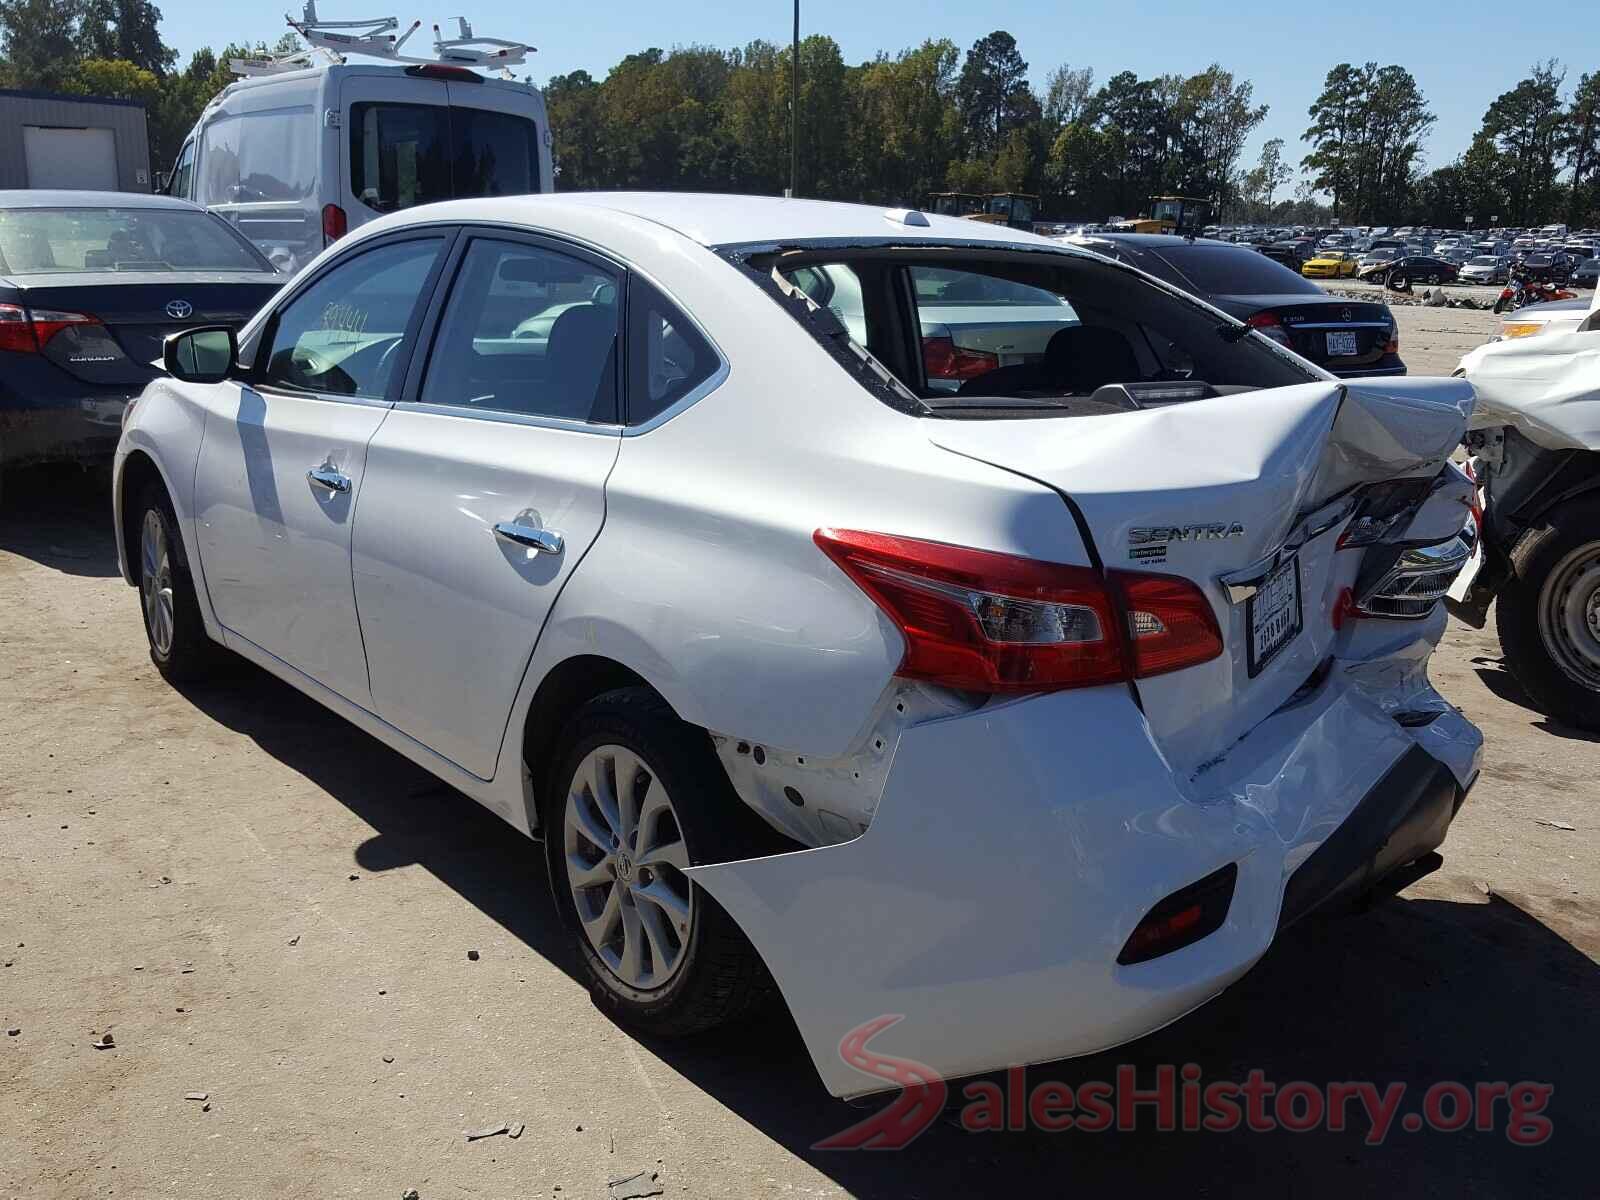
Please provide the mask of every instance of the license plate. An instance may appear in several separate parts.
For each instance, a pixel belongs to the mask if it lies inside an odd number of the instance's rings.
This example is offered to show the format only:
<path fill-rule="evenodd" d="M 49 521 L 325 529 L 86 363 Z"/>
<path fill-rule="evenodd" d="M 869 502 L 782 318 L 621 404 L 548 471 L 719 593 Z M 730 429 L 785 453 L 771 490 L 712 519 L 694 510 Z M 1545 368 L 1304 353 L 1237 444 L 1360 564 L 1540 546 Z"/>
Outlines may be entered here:
<path fill-rule="evenodd" d="M 1302 627 L 1302 610 L 1297 557 L 1280 564 L 1266 579 L 1246 604 L 1246 620 L 1249 628 L 1248 661 L 1249 673 L 1253 678 L 1285 647 L 1291 643 Z"/>
<path fill-rule="evenodd" d="M 1326 341 L 1327 353 L 1329 357 L 1345 357 L 1354 356 L 1359 353 L 1357 335 L 1354 331 L 1331 331 L 1326 333 Z"/>

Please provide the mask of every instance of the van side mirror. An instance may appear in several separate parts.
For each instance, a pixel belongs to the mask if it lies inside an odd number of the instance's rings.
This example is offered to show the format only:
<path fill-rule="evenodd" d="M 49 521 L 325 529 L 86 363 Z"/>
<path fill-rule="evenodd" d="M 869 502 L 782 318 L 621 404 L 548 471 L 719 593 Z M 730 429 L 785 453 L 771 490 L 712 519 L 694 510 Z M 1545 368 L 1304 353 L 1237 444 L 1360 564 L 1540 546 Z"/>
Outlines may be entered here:
<path fill-rule="evenodd" d="M 234 371 L 237 361 L 237 344 L 234 330 L 225 326 L 213 326 L 189 330 L 166 337 L 163 349 L 163 364 L 170 375 L 181 381 L 195 383 L 214 383 L 223 381 Z"/>

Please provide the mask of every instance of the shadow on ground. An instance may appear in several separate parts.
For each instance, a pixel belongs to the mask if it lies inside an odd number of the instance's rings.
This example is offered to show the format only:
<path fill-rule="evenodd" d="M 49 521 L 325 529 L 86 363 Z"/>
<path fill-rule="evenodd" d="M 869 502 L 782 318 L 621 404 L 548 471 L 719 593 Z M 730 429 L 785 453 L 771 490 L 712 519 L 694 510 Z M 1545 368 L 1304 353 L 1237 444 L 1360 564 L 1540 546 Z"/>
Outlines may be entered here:
<path fill-rule="evenodd" d="M 1425 1089 L 1441 1081 L 1551 1084 L 1551 1141 L 1531 1149 L 1509 1141 L 1503 1101 L 1492 1132 L 1408 1132 L 1397 1120 L 1384 1145 L 1367 1146 L 1368 1121 L 1354 1104 L 1344 1132 L 1162 1133 L 1146 1107 L 1135 1132 L 971 1134 L 957 1127 L 965 1083 L 952 1085 L 946 1114 L 901 1153 L 816 1151 L 813 1144 L 874 1112 L 880 1101 L 852 1107 L 825 1096 L 793 1024 L 782 1014 L 688 1042 L 651 1042 L 651 1050 L 718 1101 L 857 1195 L 890 1198 L 1055 1193 L 1080 1186 L 1175 1188 L 1204 1195 L 1254 1191 L 1345 1197 L 1400 1178 L 1415 1195 L 1583 1195 L 1593 1183 L 1579 1148 L 1600 1135 L 1595 1098 L 1600 1046 L 1591 1033 L 1600 966 L 1518 905 L 1498 895 L 1483 903 L 1389 898 L 1362 915 L 1304 923 L 1289 931 L 1258 968 L 1208 1007 L 1128 1048 L 1095 1057 L 1032 1067 L 1026 1082 L 1115 1080 L 1119 1064 L 1131 1064 L 1141 1087 L 1151 1087 L 1158 1065 L 1198 1064 L 1202 1082 L 1243 1080 L 1256 1068 L 1272 1081 L 1405 1083 L 1402 1113 L 1419 1112 Z M 538 853 L 494 816 L 265 672 L 243 665 L 227 686 L 190 689 L 195 705 L 318 784 L 378 831 L 354 850 L 355 861 L 369 872 L 419 864 L 548 960 L 574 975 L 571 953 L 543 885 Z"/>
<path fill-rule="evenodd" d="M 1026 1082 L 1114 1080 L 1120 1063 L 1133 1066 L 1140 1086 L 1149 1087 L 1160 1064 L 1198 1064 L 1202 1081 L 1243 1080 L 1256 1068 L 1274 1083 L 1356 1081 L 1407 1085 L 1401 1113 L 1420 1112 L 1423 1091 L 1440 1081 L 1552 1084 L 1550 1142 L 1530 1149 L 1507 1140 L 1504 1102 L 1491 1131 L 1409 1132 L 1397 1120 L 1384 1145 L 1367 1146 L 1368 1123 L 1353 1106 L 1344 1132 L 1162 1133 L 1147 1106 L 1134 1132 L 973 1134 L 956 1127 L 966 1081 L 952 1085 L 946 1114 L 902 1152 L 827 1152 L 811 1147 L 876 1110 L 880 1101 L 854 1108 L 825 1096 L 793 1025 L 781 1015 L 692 1041 L 650 1044 L 672 1067 L 734 1113 L 859 1196 L 891 1198 L 1062 1194 L 1087 1188 L 1154 1194 L 1348 1196 L 1401 1187 L 1407 1195 L 1486 1196 L 1594 1194 L 1594 1173 L 1585 1150 L 1600 1138 L 1600 1041 L 1592 1033 L 1600 966 L 1508 896 L 1480 903 L 1401 898 L 1384 900 L 1361 916 L 1303 923 L 1289 931 L 1255 970 L 1216 1001 L 1155 1035 L 1113 1053 L 1030 1068 Z M 538 953 L 572 975 L 573 959 L 542 880 L 541 855 L 494 816 L 283 683 L 242 662 L 231 678 L 185 692 L 196 707 L 313 781 L 378 832 L 353 850 L 354 861 L 368 872 L 419 864 Z M 64 516 L 37 502 L 0 519 L 0 546 L 81 574 L 112 574 L 108 520 L 93 515 L 94 497 L 78 497 Z M 1575 926 L 1600 920 L 1594 901 L 1570 900 Z"/>
<path fill-rule="evenodd" d="M 34 467 L 7 471 L 0 496 L 0 548 L 66 574 L 102 578 L 118 575 L 113 529 L 109 474 L 103 469 L 85 469 L 72 465 Z"/>

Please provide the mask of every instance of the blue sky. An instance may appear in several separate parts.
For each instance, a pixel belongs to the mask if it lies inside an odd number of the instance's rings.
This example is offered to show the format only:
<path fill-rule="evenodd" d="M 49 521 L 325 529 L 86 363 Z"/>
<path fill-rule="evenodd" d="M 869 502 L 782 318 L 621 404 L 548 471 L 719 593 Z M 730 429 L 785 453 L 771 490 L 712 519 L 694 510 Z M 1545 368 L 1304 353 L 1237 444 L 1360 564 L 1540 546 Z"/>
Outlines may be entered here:
<path fill-rule="evenodd" d="M 1266 138 L 1283 136 L 1290 161 L 1299 162 L 1307 111 L 1328 68 L 1340 61 L 1399 63 L 1414 73 L 1439 120 L 1426 147 L 1429 166 L 1444 165 L 1465 149 L 1489 102 L 1525 75 L 1533 61 L 1554 56 L 1567 66 L 1571 82 L 1584 70 L 1600 70 L 1600 5 L 1594 0 L 1545 0 L 1521 6 L 1485 0 L 1342 0 L 1338 3 L 1229 4 L 1158 0 L 1110 5 L 1041 0 L 938 0 L 920 5 L 846 0 L 801 0 L 802 34 L 826 33 L 838 41 L 848 63 L 945 35 L 964 49 L 996 27 L 1013 33 L 1039 87 L 1053 65 L 1093 66 L 1098 82 L 1125 68 L 1146 76 L 1169 72 L 1192 73 L 1215 61 L 1254 83 L 1257 100 L 1271 107 L 1246 153 L 1251 161 Z M 404 7 L 395 0 L 321 0 L 319 11 L 326 20 L 389 15 L 425 22 L 411 44 L 423 47 L 430 24 L 465 14 L 479 33 L 524 40 L 540 48 L 530 67 L 537 82 L 581 67 L 599 77 L 625 54 L 645 47 L 697 43 L 736 47 L 756 38 L 787 41 L 792 18 L 789 0 L 609 0 L 575 9 L 518 0 L 453 0 L 437 9 Z M 186 60 L 192 50 L 241 38 L 274 40 L 283 30 L 283 0 L 238 5 L 206 0 L 156 0 L 163 12 L 163 35 Z M 302 0 L 288 0 L 297 17 Z"/>

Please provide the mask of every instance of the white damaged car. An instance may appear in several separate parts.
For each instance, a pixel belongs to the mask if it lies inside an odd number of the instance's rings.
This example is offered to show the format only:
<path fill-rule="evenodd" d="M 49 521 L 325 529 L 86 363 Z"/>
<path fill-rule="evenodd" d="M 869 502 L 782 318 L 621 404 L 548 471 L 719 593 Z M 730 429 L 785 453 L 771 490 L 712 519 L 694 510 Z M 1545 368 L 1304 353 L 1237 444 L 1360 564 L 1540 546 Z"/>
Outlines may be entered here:
<path fill-rule="evenodd" d="M 1509 337 L 1474 349 L 1462 359 L 1458 372 L 1473 384 L 1478 400 L 1466 441 L 1477 491 L 1483 538 L 1450 589 L 1447 603 L 1456 616 L 1479 629 L 1487 623 L 1490 604 L 1507 666 L 1540 710 L 1574 727 L 1600 732 L 1600 295 L 1597 291 L 1577 325 L 1528 337 Z"/>
<path fill-rule="evenodd" d="M 261 665 L 545 843 L 553 891 L 599 1002 L 622 1021 L 664 1034 L 703 1030 L 781 992 L 830 1091 L 850 1095 L 890 1085 L 844 1060 L 840 1044 L 865 1023 L 898 1015 L 873 1046 L 948 1076 L 1096 1051 L 1141 1036 L 1205 1002 L 1247 971 L 1285 925 L 1320 905 L 1425 871 L 1480 768 L 1481 735 L 1429 685 L 1427 663 L 1446 621 L 1438 599 L 1471 548 L 1467 479 L 1448 461 L 1471 412 L 1470 385 L 1441 379 L 1338 380 L 1207 305 L 1123 264 L 1021 232 L 908 211 L 726 196 L 574 194 L 449 202 L 379 219 L 325 251 L 240 333 L 200 328 L 168 339 L 167 369 L 129 412 L 115 465 L 116 530 L 125 580 L 139 590 L 154 664 L 173 681 L 203 673 L 225 649 Z M 849 322 L 807 289 L 849 293 Z"/>

